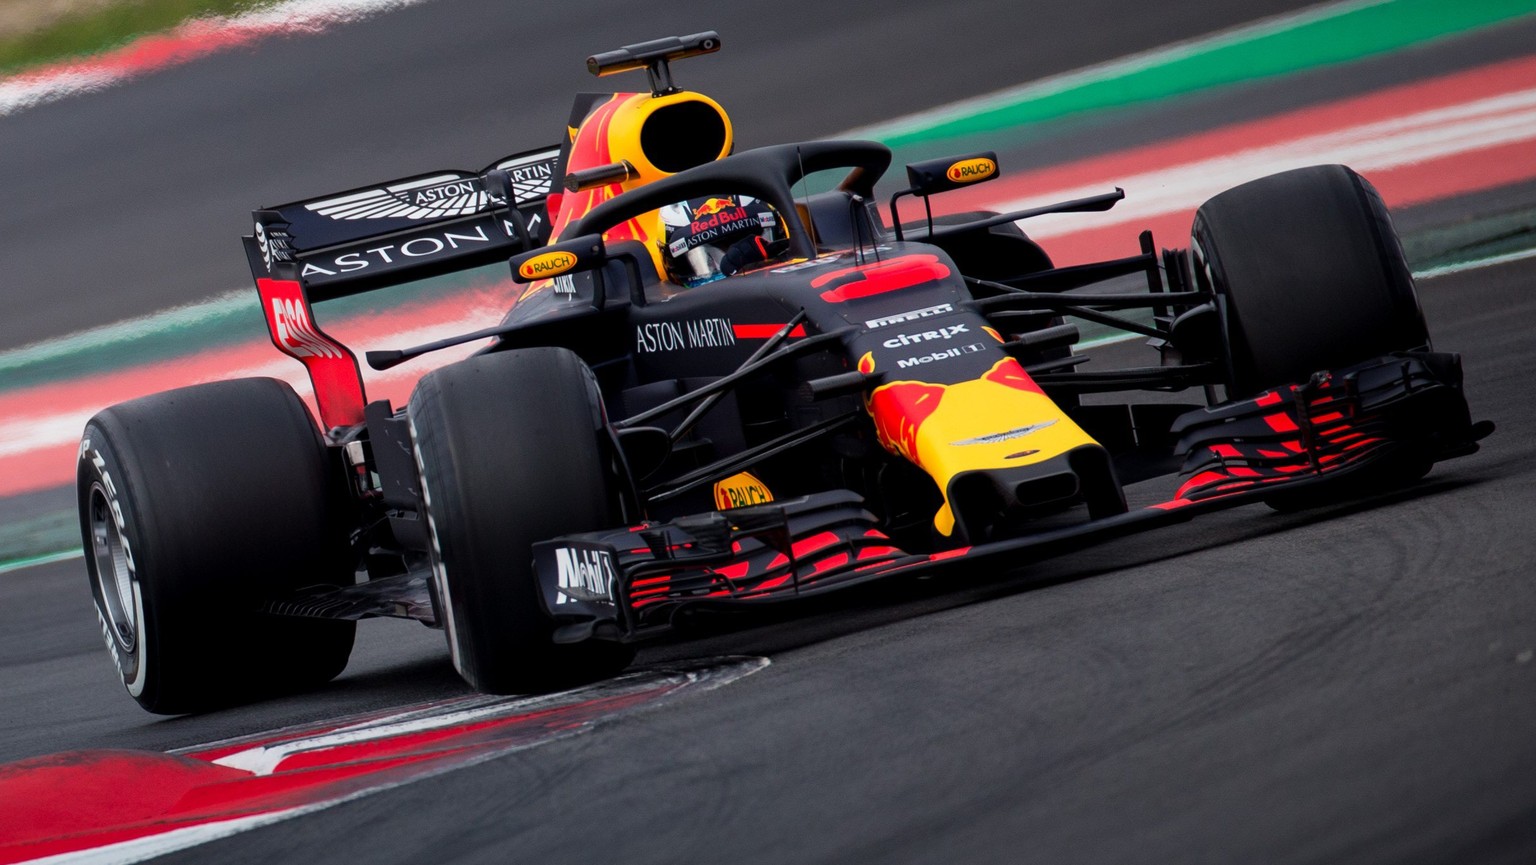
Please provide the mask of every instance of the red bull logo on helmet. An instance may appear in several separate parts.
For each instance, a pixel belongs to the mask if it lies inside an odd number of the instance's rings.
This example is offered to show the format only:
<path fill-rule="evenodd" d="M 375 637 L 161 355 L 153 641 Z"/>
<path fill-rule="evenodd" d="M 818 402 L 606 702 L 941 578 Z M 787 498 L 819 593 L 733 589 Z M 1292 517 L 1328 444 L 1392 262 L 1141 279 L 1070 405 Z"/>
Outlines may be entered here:
<path fill-rule="evenodd" d="M 694 220 L 699 220 L 726 209 L 739 206 L 736 201 L 730 198 L 711 197 L 706 199 L 700 204 L 692 208 Z"/>
<path fill-rule="evenodd" d="M 735 231 L 758 228 L 760 223 L 749 215 L 745 208 L 737 204 L 727 203 L 727 205 L 702 215 L 698 211 L 687 229 L 696 236 L 714 229 L 722 229 L 726 231 Z M 720 199 L 711 199 L 712 202 Z"/>

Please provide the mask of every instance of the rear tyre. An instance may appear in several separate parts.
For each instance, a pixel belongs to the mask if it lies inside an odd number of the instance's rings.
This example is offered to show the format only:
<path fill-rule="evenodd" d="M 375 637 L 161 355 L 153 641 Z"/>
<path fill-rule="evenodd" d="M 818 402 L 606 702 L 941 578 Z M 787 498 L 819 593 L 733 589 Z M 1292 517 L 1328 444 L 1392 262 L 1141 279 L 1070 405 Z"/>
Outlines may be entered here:
<path fill-rule="evenodd" d="M 476 689 L 494 694 L 544 690 L 617 673 L 633 659 L 632 648 L 598 640 L 569 645 L 551 642 L 555 624 L 544 611 L 532 564 L 531 545 L 562 535 L 609 528 L 619 521 L 616 488 L 599 436 L 605 431 L 601 397 L 589 369 L 575 354 L 560 348 L 538 348 L 483 355 L 433 371 L 420 380 L 408 407 L 429 531 L 439 618 L 444 623 L 455 668 Z"/>
<path fill-rule="evenodd" d="M 333 466 L 307 409 L 288 385 L 271 379 L 244 379 L 183 388 L 116 405 L 100 412 L 87 424 L 79 451 L 77 494 L 90 583 L 107 647 L 130 694 L 148 711 L 163 714 L 195 712 L 330 681 L 346 666 L 353 642 L 355 622 L 279 617 L 257 612 L 259 601 L 308 587 L 351 584 L 345 480 Z"/>
<path fill-rule="evenodd" d="M 1276 386 L 1305 382 L 1316 371 L 1343 367 L 1393 352 L 1427 347 L 1430 341 L 1412 278 L 1386 208 L 1374 188 L 1354 171 L 1342 165 L 1321 165 L 1292 170 L 1243 184 L 1209 199 L 1196 213 L 1193 232 L 1196 279 L 1223 298 L 1230 359 L 1229 389 L 1234 397 L 1251 395 Z"/>

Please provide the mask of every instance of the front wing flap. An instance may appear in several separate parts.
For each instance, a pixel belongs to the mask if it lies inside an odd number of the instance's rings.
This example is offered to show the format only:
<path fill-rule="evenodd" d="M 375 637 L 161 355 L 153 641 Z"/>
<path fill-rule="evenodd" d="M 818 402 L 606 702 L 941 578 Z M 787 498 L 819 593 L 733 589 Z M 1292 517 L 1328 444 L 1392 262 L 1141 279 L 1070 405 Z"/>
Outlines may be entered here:
<path fill-rule="evenodd" d="M 1187 413 L 1175 422 L 1172 433 L 1180 438 L 1176 451 L 1186 454 L 1184 477 L 1174 501 L 1198 501 L 1241 491 L 1284 484 L 1297 478 L 1322 478 L 1368 464 L 1393 468 L 1416 465 L 1426 470 L 1431 463 L 1477 451 L 1477 441 L 1492 431 L 1492 423 L 1472 424 L 1462 389 L 1462 373 L 1459 354 L 1409 351 L 1337 371 L 1316 373 L 1307 383 L 1269 391 L 1254 398 Z"/>
<path fill-rule="evenodd" d="M 773 503 L 685 517 L 664 523 L 648 522 L 622 529 L 569 536 L 535 545 L 532 552 L 545 610 L 558 621 L 567 623 L 564 639 L 584 639 L 597 625 L 616 625 L 627 637 L 666 627 L 677 609 L 709 602 L 728 605 L 807 596 L 862 581 L 884 565 L 916 558 L 893 546 L 856 493 L 833 491 Z"/>

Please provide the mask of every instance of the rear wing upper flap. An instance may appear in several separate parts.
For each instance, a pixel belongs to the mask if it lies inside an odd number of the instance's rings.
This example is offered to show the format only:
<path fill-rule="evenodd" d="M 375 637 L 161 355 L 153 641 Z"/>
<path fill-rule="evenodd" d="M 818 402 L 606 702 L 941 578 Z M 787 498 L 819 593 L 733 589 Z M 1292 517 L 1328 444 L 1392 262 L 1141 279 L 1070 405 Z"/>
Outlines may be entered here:
<path fill-rule="evenodd" d="M 326 300 L 509 257 L 529 246 L 547 242 L 550 221 L 544 204 L 553 187 L 560 148 L 552 146 L 510 155 L 477 172 L 439 171 L 254 211 L 254 234 L 244 239 L 253 274 L 258 278 L 281 275 L 299 279 L 311 301 Z M 507 192 L 521 220 L 509 215 Z"/>

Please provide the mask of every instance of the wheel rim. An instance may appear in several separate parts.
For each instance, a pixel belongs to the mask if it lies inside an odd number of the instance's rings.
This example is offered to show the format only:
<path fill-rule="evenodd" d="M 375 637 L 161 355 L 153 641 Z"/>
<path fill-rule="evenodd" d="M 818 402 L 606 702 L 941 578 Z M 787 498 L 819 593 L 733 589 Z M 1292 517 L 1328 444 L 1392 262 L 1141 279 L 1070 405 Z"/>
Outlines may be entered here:
<path fill-rule="evenodd" d="M 135 577 L 130 561 L 128 549 L 112 510 L 110 501 L 104 489 L 98 484 L 92 488 L 90 510 L 90 531 L 98 598 L 110 632 L 123 651 L 132 653 L 136 640 L 134 611 Z"/>

